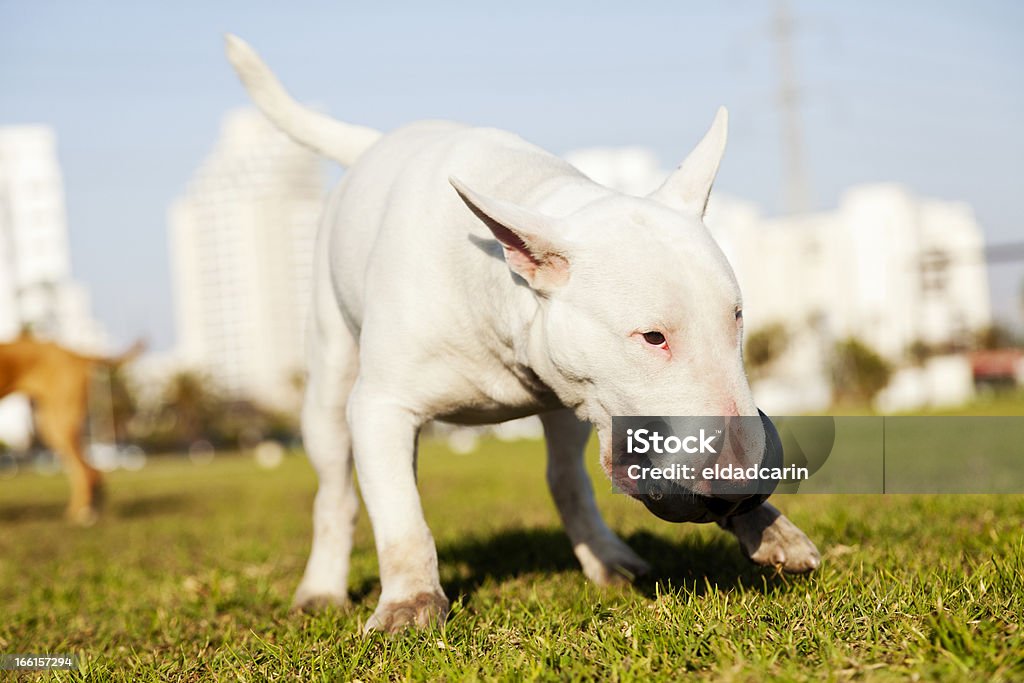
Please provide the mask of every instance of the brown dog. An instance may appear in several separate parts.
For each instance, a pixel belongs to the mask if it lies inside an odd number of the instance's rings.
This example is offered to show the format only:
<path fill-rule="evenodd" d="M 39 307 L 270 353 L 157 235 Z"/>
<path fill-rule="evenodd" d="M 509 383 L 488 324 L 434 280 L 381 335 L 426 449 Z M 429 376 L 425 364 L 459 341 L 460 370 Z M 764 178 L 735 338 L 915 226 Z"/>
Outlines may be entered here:
<path fill-rule="evenodd" d="M 0 398 L 15 392 L 25 393 L 32 401 L 37 426 L 41 439 L 61 457 L 70 480 L 71 494 L 67 515 L 70 520 L 81 525 L 91 525 L 97 518 L 102 486 L 102 475 L 86 461 L 82 444 L 82 432 L 88 408 L 87 401 L 92 369 L 97 365 L 116 367 L 133 359 L 143 350 L 145 344 L 138 342 L 122 355 L 114 358 L 92 357 L 75 353 L 54 343 L 35 339 L 24 333 L 12 343 L 0 344 Z"/>

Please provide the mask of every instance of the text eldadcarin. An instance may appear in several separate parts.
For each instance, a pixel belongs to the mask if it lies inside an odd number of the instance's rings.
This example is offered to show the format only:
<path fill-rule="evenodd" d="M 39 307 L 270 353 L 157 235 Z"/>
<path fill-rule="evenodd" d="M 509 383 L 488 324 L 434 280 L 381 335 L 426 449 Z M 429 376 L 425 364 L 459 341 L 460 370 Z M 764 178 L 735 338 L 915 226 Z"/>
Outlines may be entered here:
<path fill-rule="evenodd" d="M 809 476 L 809 468 L 792 465 L 779 467 L 767 467 L 759 465 L 744 467 L 732 464 L 695 465 L 673 462 L 663 466 L 632 464 L 626 468 L 626 475 L 633 480 L 691 480 L 792 481 L 806 480 Z M 697 433 L 682 437 L 673 435 L 665 436 L 655 431 L 646 429 L 627 429 L 626 434 L 626 455 L 677 455 L 681 454 L 711 456 L 719 454 L 716 442 L 721 438 L 721 433 L 710 433 L 702 428 Z"/>

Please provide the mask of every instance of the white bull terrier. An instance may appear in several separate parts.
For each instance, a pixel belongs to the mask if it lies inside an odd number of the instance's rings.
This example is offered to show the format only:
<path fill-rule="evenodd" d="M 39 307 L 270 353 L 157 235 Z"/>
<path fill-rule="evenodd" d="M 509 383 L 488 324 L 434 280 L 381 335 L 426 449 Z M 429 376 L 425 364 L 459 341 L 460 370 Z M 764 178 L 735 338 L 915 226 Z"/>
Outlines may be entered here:
<path fill-rule="evenodd" d="M 328 200 L 317 240 L 312 310 L 307 334 L 309 378 L 303 413 L 304 442 L 319 477 L 311 555 L 293 603 L 297 607 L 346 603 L 349 560 L 357 502 L 352 469 L 353 458 L 375 537 L 382 588 L 379 603 L 366 628 L 389 632 L 443 621 L 449 604 L 440 584 L 435 544 L 423 514 L 415 477 L 418 429 L 432 419 L 479 425 L 539 414 L 547 439 L 549 488 L 586 577 L 602 585 L 648 572 L 648 565 L 607 527 L 596 506 L 582 458 L 592 425 L 597 428 L 603 469 L 612 475 L 612 415 L 759 415 L 743 369 L 741 297 L 733 271 L 701 220 L 726 142 L 727 113 L 720 109 L 708 134 L 661 188 L 645 198 L 627 196 L 594 183 L 568 163 L 508 132 L 439 121 L 414 123 L 388 134 L 331 119 L 295 103 L 254 51 L 238 37 L 227 36 L 227 55 L 255 103 L 277 126 L 295 140 L 350 168 Z M 675 520 L 713 520 L 736 535 L 744 552 L 756 563 L 801 573 L 818 567 L 819 552 L 803 533 L 762 498 L 715 507 L 711 498 L 692 494 L 661 502 L 656 514 Z M 760 428 L 743 441 L 756 462 L 766 443 Z"/>

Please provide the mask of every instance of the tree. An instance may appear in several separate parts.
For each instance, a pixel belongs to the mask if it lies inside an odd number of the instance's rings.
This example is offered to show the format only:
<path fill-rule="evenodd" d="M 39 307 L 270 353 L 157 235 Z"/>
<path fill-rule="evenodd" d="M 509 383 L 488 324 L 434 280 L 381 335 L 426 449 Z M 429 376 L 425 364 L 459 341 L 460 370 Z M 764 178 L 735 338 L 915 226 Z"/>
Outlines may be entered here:
<path fill-rule="evenodd" d="M 132 422 L 138 412 L 138 403 L 134 389 L 123 366 L 110 368 L 108 376 L 110 399 L 111 418 L 113 422 L 114 440 L 119 443 L 129 438 Z"/>
<path fill-rule="evenodd" d="M 785 351 L 789 344 L 790 336 L 788 329 L 782 323 L 772 323 L 748 335 L 746 341 L 744 351 L 744 359 L 749 370 L 753 376 L 761 376 Z"/>
<path fill-rule="evenodd" d="M 1016 341 L 1013 333 L 1009 328 L 997 323 L 991 325 L 978 331 L 975 335 L 975 347 L 981 350 L 992 350 L 1013 347 Z"/>
<path fill-rule="evenodd" d="M 892 371 L 891 365 L 875 351 L 855 337 L 836 342 L 833 352 L 832 376 L 834 392 L 838 401 L 869 402 L 888 384 Z"/>
<path fill-rule="evenodd" d="M 203 374 L 191 371 L 182 371 L 171 377 L 164 391 L 161 423 L 166 427 L 168 436 L 178 447 L 186 447 L 201 439 L 209 439 L 214 434 L 215 426 L 219 419 L 223 403 L 211 380 Z"/>
<path fill-rule="evenodd" d="M 913 365 L 920 366 L 924 364 L 928 359 L 937 354 L 938 350 L 932 345 L 921 339 L 917 339 L 910 344 L 907 349 L 907 355 L 910 361 Z"/>
<path fill-rule="evenodd" d="M 140 411 L 135 430 L 138 442 L 146 449 L 155 452 L 186 449 L 199 440 L 206 441 L 218 448 L 248 448 L 267 438 L 288 442 L 295 441 L 298 433 L 298 422 L 295 415 L 285 411 L 271 409 L 241 397 L 227 395 L 206 375 L 192 371 L 182 371 L 169 378 L 159 399 L 146 410 Z"/>

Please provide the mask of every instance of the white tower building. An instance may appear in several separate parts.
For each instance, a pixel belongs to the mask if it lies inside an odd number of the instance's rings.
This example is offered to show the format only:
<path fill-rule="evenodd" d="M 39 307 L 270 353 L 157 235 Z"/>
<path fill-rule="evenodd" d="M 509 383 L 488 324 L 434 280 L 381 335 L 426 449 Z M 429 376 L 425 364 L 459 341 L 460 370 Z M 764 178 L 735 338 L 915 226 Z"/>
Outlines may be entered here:
<path fill-rule="evenodd" d="M 0 339 L 10 338 L 25 326 L 30 326 L 36 334 L 82 350 L 98 350 L 106 346 L 106 335 L 90 314 L 87 289 L 72 280 L 66 211 L 61 172 L 56 153 L 56 136 L 50 127 L 39 125 L 0 127 Z"/>
<path fill-rule="evenodd" d="M 313 244 L 323 198 L 324 178 L 322 163 L 317 156 L 292 142 L 253 110 L 238 110 L 226 115 L 216 146 L 196 172 L 182 197 L 171 208 L 169 218 L 179 351 L 183 364 L 206 372 L 230 393 L 280 407 L 291 406 L 295 398 L 294 379 L 303 366 L 303 336 L 310 292 Z"/>
<path fill-rule="evenodd" d="M 28 326 L 36 336 L 53 340 L 81 351 L 94 352 L 107 350 L 106 333 L 90 314 L 88 293 L 84 286 L 72 279 L 66 212 L 62 176 L 56 152 L 56 136 L 52 129 L 43 125 L 0 126 L 0 341 L 8 341 Z M 27 403 L 20 397 L 11 397 L 0 403 L 0 441 L 22 445 L 28 434 L 29 417 Z"/>

